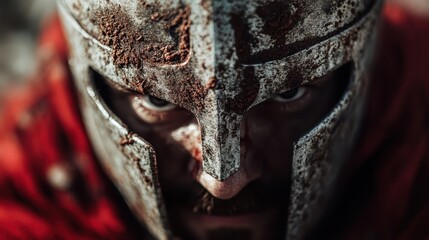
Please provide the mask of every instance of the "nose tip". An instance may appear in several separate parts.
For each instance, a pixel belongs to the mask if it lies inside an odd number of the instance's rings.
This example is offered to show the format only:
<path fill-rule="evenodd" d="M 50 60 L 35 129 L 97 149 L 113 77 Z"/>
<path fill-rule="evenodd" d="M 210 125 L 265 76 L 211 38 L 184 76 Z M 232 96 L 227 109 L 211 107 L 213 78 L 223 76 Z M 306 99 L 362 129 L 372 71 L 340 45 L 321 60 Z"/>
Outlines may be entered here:
<path fill-rule="evenodd" d="M 197 182 L 198 182 L 209 192 L 215 197 L 221 199 L 229 199 L 235 196 L 252 181 L 258 178 L 262 175 L 262 171 L 261 162 L 254 159 L 249 159 L 246 157 L 249 146 L 246 144 L 242 144 L 238 158 L 242 160 L 239 167 L 237 166 L 238 170 L 234 169 L 223 175 L 216 171 L 210 172 L 213 168 L 204 167 L 202 156 L 202 145 L 201 132 L 199 127 L 196 123 L 192 123 L 175 130 L 171 134 L 172 139 L 184 147 L 189 152 L 192 157 L 189 163 L 189 169 L 188 169 Z M 211 157 L 221 157 L 215 161 L 209 161 L 209 163 L 220 162 L 227 166 L 234 165 L 232 164 L 225 164 L 225 159 L 231 160 L 231 155 L 227 154 L 220 154 L 220 156 L 211 155 Z M 210 155 L 206 155 L 206 160 L 210 159 Z M 240 145 L 240 139 L 234 139 L 238 141 L 238 145 Z M 226 157 L 221 160 L 222 157 Z M 231 170 L 230 168 L 226 170 Z"/>
<path fill-rule="evenodd" d="M 259 177 L 258 175 L 252 175 L 248 174 L 244 168 L 240 168 L 236 173 L 232 175 L 228 178 L 223 181 L 218 180 L 207 173 L 203 171 L 201 171 L 197 174 L 196 179 L 201 185 L 215 197 L 221 199 L 226 200 L 224 199 L 229 199 L 235 196 L 248 184 L 253 180 Z"/>

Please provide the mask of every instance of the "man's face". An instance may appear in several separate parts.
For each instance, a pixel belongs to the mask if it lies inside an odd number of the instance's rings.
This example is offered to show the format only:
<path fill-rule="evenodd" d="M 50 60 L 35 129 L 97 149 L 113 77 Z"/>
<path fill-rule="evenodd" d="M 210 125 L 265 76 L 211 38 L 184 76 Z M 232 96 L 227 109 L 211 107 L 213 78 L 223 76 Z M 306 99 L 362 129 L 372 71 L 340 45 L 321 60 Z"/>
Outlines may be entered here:
<path fill-rule="evenodd" d="M 167 212 L 174 234 L 186 239 L 280 239 L 285 237 L 287 212 L 289 198 L 291 163 L 294 143 L 329 113 L 344 91 L 348 83 L 350 68 L 346 65 L 308 84 L 281 94 L 250 109 L 244 116 L 240 129 L 241 149 L 241 166 L 237 172 L 222 182 L 203 172 L 201 165 L 201 144 L 198 120 L 188 111 L 158 98 L 146 94 L 134 92 L 114 85 L 96 73 L 95 78 L 101 93 L 108 105 L 132 131 L 138 134 L 152 144 L 156 152 L 160 184 L 166 202 Z"/>

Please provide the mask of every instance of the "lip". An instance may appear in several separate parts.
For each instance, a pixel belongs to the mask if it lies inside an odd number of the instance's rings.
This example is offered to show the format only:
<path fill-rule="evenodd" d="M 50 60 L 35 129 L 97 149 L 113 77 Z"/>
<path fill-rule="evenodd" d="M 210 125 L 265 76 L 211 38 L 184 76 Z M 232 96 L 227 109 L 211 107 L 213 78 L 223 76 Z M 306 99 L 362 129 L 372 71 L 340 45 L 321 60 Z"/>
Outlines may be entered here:
<path fill-rule="evenodd" d="M 224 216 L 194 213 L 188 210 L 184 209 L 179 209 L 179 213 L 183 218 L 181 219 L 187 219 L 190 224 L 207 229 L 222 228 L 226 227 L 231 228 L 249 228 L 254 227 L 258 224 L 265 219 L 269 218 L 275 214 L 275 208 L 271 208 L 260 211 L 251 213 L 244 214 Z"/>

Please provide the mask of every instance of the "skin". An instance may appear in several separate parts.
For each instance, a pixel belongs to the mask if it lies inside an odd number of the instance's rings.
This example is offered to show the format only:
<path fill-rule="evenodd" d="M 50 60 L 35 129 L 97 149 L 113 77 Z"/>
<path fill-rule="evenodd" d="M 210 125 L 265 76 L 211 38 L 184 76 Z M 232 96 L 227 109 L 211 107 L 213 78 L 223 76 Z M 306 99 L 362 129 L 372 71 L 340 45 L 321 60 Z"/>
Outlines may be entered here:
<path fill-rule="evenodd" d="M 111 85 L 108 79 L 99 79 L 102 84 L 102 95 L 112 110 L 134 131 L 153 145 L 157 154 L 160 181 L 173 231 L 184 239 L 284 239 L 285 231 L 293 150 L 293 143 L 319 123 L 339 100 L 346 87 L 349 72 L 347 67 L 338 70 L 299 88 L 277 96 L 256 106 L 246 113 L 241 126 L 241 166 L 238 172 L 221 183 L 201 170 L 201 156 L 194 151 L 199 147 L 199 129 L 186 127 L 199 124 L 190 112 L 158 99 Z M 179 129 L 187 129 L 190 131 L 181 138 L 173 135 Z"/>

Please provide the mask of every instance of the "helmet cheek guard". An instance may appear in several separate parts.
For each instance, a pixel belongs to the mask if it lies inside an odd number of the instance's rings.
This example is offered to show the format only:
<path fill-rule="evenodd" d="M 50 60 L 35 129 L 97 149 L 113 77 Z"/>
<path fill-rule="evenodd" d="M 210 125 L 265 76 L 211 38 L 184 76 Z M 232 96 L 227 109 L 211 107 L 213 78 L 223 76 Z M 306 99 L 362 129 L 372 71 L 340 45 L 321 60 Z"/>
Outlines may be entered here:
<path fill-rule="evenodd" d="M 92 71 L 96 71 L 112 83 L 130 90 L 149 93 L 188 110 L 197 118 L 201 132 L 202 170 L 219 181 L 225 180 L 240 168 L 240 127 L 244 115 L 250 108 L 275 96 L 324 76 L 346 64 L 351 65 L 351 74 L 346 92 L 330 113 L 316 126 L 294 143 L 290 201 L 287 225 L 287 239 L 300 239 L 315 223 L 324 212 L 342 169 L 348 158 L 358 131 L 366 89 L 365 70 L 372 57 L 372 44 L 375 37 L 376 23 L 382 3 L 377 0 L 372 3 L 360 0 L 316 1 L 202 1 L 125 1 L 113 0 L 107 1 L 59 0 L 59 8 L 71 48 L 70 65 L 81 99 L 80 104 L 89 136 L 102 165 L 118 188 L 135 214 L 158 239 L 172 238 L 159 182 L 155 150 L 149 142 L 131 131 L 107 106 L 94 85 Z"/>

